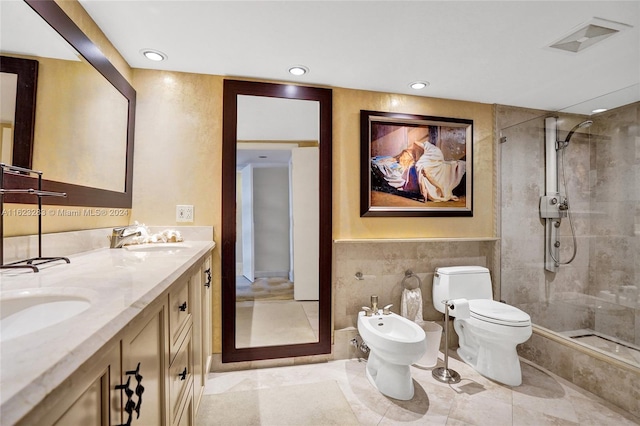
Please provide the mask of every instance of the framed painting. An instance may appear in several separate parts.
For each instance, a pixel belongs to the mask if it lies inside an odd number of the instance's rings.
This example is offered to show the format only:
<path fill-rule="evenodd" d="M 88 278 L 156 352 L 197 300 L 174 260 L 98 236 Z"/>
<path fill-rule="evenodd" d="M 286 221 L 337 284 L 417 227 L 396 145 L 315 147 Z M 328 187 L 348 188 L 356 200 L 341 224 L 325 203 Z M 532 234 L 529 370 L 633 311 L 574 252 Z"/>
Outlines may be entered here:
<path fill-rule="evenodd" d="M 472 178 L 473 174 L 473 120 L 426 116 L 408 114 L 380 112 L 361 110 L 361 216 L 473 216 Z"/>

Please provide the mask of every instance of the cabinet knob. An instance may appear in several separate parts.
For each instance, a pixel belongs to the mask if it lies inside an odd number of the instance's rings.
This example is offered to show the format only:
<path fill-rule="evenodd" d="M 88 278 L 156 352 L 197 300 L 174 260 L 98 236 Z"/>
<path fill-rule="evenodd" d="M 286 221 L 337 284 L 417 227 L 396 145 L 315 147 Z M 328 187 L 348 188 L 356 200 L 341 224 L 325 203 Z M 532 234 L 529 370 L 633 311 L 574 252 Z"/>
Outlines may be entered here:
<path fill-rule="evenodd" d="M 182 381 L 186 380 L 187 372 L 187 368 L 185 367 L 182 373 L 179 373 L 178 376 L 179 376 L 181 381 Z"/>
<path fill-rule="evenodd" d="M 183 312 L 187 310 L 187 302 L 185 301 L 184 303 L 178 306 L 179 310 Z"/>

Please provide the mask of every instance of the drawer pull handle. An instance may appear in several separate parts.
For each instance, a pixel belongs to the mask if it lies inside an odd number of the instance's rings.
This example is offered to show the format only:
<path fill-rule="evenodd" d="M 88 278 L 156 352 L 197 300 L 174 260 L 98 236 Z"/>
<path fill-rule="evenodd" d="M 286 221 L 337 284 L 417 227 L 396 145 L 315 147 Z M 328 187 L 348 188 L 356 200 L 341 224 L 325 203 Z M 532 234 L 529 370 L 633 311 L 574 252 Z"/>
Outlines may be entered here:
<path fill-rule="evenodd" d="M 135 410 L 137 419 L 138 417 L 139 419 L 142 401 L 142 395 L 144 391 L 144 386 L 141 384 L 143 377 L 140 373 L 140 363 L 138 363 L 135 370 L 124 371 L 128 377 L 126 382 L 127 383 L 115 386 L 115 389 L 124 390 L 127 397 L 127 401 L 124 405 L 124 410 L 128 415 L 127 422 L 118 426 L 130 426 L 132 421 L 132 415 Z M 130 388 L 131 376 L 134 376 L 137 382 L 135 392 Z M 132 399 L 134 392 L 137 397 L 137 403 Z"/>
<path fill-rule="evenodd" d="M 127 422 L 117 426 L 130 426 L 132 419 L 132 413 L 136 405 L 132 398 L 134 391 L 130 389 L 130 381 L 131 377 L 128 377 L 126 384 L 116 385 L 115 388 L 117 390 L 124 390 L 127 397 L 127 400 L 124 406 L 124 410 L 128 415 Z"/>
<path fill-rule="evenodd" d="M 134 370 L 126 371 L 126 374 L 130 376 L 133 375 L 134 375 L 138 383 L 142 380 L 142 376 L 140 374 L 140 363 L 138 363 L 136 369 Z"/>
<path fill-rule="evenodd" d="M 185 301 L 184 303 L 178 306 L 179 310 L 183 312 L 187 310 L 187 302 Z"/>
<path fill-rule="evenodd" d="M 209 268 L 204 271 L 207 276 L 206 282 L 204 283 L 205 287 L 210 288 L 212 280 L 212 277 L 211 268 Z"/>
<path fill-rule="evenodd" d="M 137 384 L 135 392 L 138 397 L 138 402 L 135 407 L 134 410 L 137 414 L 137 418 L 139 418 L 142 401 L 142 395 L 144 391 L 144 387 L 140 384 Z"/>
<path fill-rule="evenodd" d="M 182 381 L 186 380 L 187 372 L 187 368 L 185 367 L 182 373 L 179 373 L 178 376 L 179 376 L 181 381 Z"/>

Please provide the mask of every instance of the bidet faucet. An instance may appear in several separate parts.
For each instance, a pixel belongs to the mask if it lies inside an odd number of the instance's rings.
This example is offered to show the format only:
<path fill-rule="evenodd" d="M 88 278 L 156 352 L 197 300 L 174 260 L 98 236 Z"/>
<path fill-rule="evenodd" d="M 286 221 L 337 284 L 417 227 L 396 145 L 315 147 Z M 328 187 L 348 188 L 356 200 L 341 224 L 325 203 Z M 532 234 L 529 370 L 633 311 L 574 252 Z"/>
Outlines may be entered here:
<path fill-rule="evenodd" d="M 371 298 L 371 310 L 373 315 L 377 315 L 379 310 L 378 307 L 378 296 L 376 295 L 372 295 Z"/>
<path fill-rule="evenodd" d="M 132 239 L 137 236 L 141 236 L 141 231 L 136 231 L 125 235 L 126 230 L 132 230 L 136 228 L 136 226 L 128 226 L 126 227 L 118 227 L 113 229 L 112 234 L 110 240 L 110 248 L 121 248 Z"/>

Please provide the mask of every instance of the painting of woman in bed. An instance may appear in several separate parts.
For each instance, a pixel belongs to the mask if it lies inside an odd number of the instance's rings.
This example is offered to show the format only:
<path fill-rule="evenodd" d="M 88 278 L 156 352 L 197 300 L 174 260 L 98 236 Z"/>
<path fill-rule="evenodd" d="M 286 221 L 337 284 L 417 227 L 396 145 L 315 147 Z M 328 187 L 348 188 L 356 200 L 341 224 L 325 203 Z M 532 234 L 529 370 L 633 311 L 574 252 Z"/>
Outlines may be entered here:
<path fill-rule="evenodd" d="M 466 186 L 466 132 L 465 128 L 430 125 L 411 126 L 400 124 L 374 122 L 371 126 L 371 206 L 400 206 L 404 207 L 417 206 L 433 203 L 445 203 L 448 207 L 465 206 Z"/>

